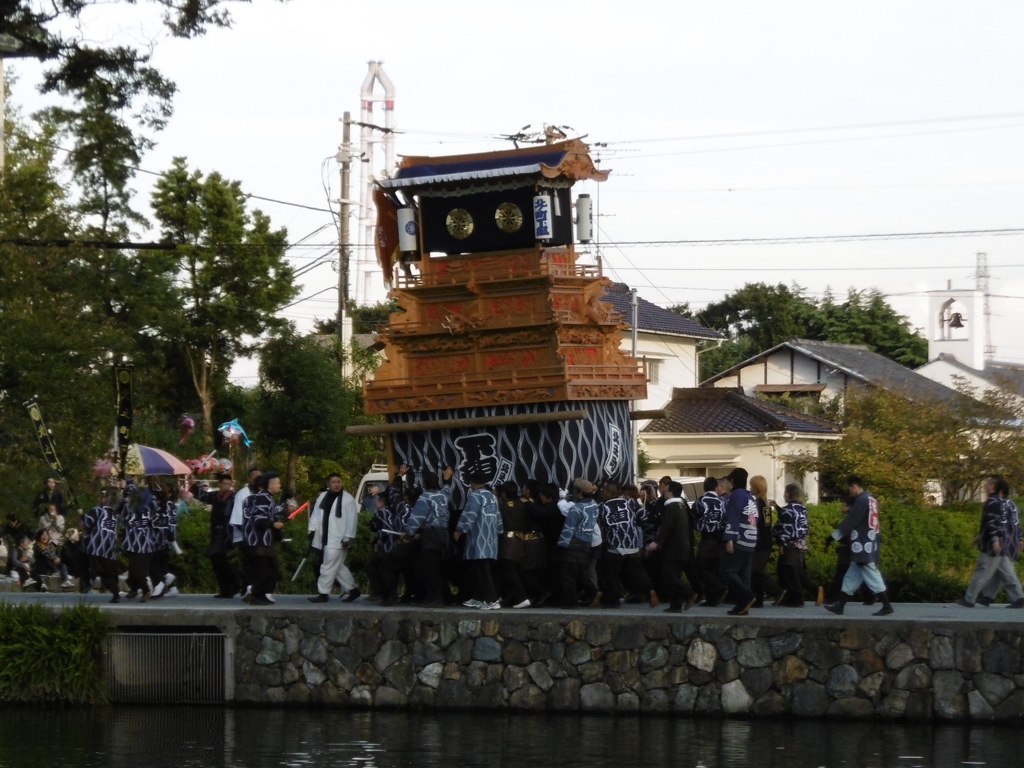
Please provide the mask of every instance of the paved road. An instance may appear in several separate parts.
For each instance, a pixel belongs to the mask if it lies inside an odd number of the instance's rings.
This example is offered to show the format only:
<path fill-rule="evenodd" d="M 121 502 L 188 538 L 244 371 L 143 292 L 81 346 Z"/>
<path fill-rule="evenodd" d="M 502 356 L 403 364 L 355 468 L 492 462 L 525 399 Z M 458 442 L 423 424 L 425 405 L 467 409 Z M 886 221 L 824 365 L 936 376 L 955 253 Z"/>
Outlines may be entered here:
<path fill-rule="evenodd" d="M 663 607 L 651 608 L 646 605 L 624 605 L 618 610 L 590 609 L 567 611 L 557 608 L 504 609 L 492 612 L 453 606 L 445 609 L 427 609 L 412 605 L 385 607 L 362 598 L 352 603 L 344 603 L 335 597 L 327 604 L 310 604 L 304 596 L 288 595 L 277 596 L 275 605 L 260 607 L 249 606 L 240 599 L 220 600 L 208 595 L 186 595 L 152 600 L 144 604 L 124 598 L 120 604 L 110 604 L 107 594 L 79 595 L 75 594 L 2 592 L 0 602 L 35 603 L 56 606 L 72 605 L 81 600 L 113 613 L 121 612 L 130 613 L 135 621 L 144 612 L 174 615 L 180 622 L 186 613 L 234 612 L 243 611 L 293 614 L 297 612 L 321 615 L 374 614 L 390 613 L 406 616 L 413 614 L 451 615 L 460 619 L 553 616 L 584 619 L 595 616 L 622 618 L 634 616 L 648 620 L 655 618 L 674 622 L 697 623 L 746 623 L 798 626 L 832 623 L 839 627 L 852 621 L 876 624 L 902 624 L 913 621 L 929 625 L 948 624 L 952 628 L 983 625 L 1024 629 L 1024 610 L 1007 609 L 1004 605 L 966 609 L 953 604 L 894 603 L 895 614 L 884 617 L 871 616 L 878 607 L 867 607 L 857 603 L 848 604 L 844 617 L 836 616 L 810 603 L 801 608 L 774 608 L 753 609 L 747 617 L 728 617 L 725 607 L 707 608 L 696 607 L 681 615 L 664 614 Z"/>

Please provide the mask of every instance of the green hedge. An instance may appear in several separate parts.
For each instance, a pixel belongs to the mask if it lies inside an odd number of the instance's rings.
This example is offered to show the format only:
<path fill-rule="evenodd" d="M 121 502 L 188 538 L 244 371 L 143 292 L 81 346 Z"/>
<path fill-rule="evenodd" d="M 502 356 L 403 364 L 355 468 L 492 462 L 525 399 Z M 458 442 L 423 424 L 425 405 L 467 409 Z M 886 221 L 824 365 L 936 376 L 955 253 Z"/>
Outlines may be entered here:
<path fill-rule="evenodd" d="M 56 611 L 38 603 L 20 604 L 0 603 L 0 701 L 7 703 L 53 704 L 96 704 L 105 702 L 105 689 L 101 668 L 102 647 L 110 625 L 97 607 L 82 604 Z"/>
<path fill-rule="evenodd" d="M 962 597 L 975 565 L 977 551 L 972 542 L 978 530 L 982 505 L 975 504 L 960 508 L 946 508 L 890 504 L 883 501 L 881 505 L 882 546 L 879 566 L 886 580 L 892 599 L 902 602 L 950 602 Z M 808 507 L 812 533 L 807 567 L 819 581 L 827 584 L 835 570 L 835 552 L 824 548 L 825 540 L 842 516 L 839 502 Z"/>

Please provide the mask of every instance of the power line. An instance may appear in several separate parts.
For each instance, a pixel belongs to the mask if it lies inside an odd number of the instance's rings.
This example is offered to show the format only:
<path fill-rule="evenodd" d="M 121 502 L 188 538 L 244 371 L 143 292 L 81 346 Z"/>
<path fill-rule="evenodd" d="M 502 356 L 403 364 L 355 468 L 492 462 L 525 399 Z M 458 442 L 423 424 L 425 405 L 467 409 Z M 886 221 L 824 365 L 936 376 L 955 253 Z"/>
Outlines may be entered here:
<path fill-rule="evenodd" d="M 828 242 L 848 242 L 973 237 L 978 236 L 1016 236 L 1024 234 L 1024 228 L 1004 228 L 998 229 L 934 231 L 809 236 L 789 237 L 674 240 L 620 241 L 616 245 L 640 247 L 683 246 L 689 247 L 700 246 L 743 245 L 810 244 Z"/>

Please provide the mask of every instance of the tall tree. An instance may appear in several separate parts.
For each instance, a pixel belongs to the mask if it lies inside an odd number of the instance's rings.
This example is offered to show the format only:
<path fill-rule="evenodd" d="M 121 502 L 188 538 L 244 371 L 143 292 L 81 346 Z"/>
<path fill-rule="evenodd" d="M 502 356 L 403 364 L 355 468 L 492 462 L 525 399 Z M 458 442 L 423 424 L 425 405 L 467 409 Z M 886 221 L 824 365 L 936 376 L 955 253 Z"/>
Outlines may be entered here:
<path fill-rule="evenodd" d="M 300 453 L 334 453 L 339 457 L 346 440 L 344 429 L 349 422 L 350 413 L 359 399 L 358 390 L 342 378 L 342 353 L 339 340 L 331 336 L 297 336 L 289 329 L 268 340 L 260 349 L 260 381 L 257 394 L 257 407 L 252 422 L 262 441 L 284 443 L 288 456 L 285 483 L 290 490 L 295 490 L 296 472 Z"/>
<path fill-rule="evenodd" d="M 725 333 L 727 341 L 701 355 L 701 378 L 705 379 L 789 339 L 798 338 L 865 345 L 874 351 L 909 367 L 915 367 L 927 361 L 927 341 L 915 333 L 906 318 L 898 314 L 877 290 L 861 291 L 850 289 L 846 301 L 839 303 L 830 292 L 820 302 L 806 297 L 799 286 L 769 285 L 762 283 L 749 283 L 695 314 L 687 304 L 674 307 L 674 311 Z"/>
<path fill-rule="evenodd" d="M 249 349 L 253 340 L 269 330 L 283 328 L 286 323 L 275 315 L 296 294 L 292 270 L 285 259 L 286 230 L 272 228 L 269 218 L 258 210 L 246 211 L 246 199 L 238 182 L 228 181 L 216 172 L 206 175 L 188 169 L 185 158 L 175 158 L 172 168 L 157 181 L 153 196 L 153 209 L 164 241 L 178 245 L 172 253 L 176 284 L 173 311 L 162 318 L 160 333 L 165 340 L 178 346 L 183 355 L 200 403 L 206 427 L 212 437 L 212 415 L 217 387 L 222 385 L 234 360 Z"/>

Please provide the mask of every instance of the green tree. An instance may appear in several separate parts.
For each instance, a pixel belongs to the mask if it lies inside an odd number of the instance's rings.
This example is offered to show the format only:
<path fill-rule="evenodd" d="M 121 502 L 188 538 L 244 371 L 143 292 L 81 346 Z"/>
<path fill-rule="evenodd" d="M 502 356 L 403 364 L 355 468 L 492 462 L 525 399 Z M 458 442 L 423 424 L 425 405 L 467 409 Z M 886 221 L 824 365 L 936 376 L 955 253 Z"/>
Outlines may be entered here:
<path fill-rule="evenodd" d="M 339 454 L 345 442 L 345 428 L 358 393 L 342 379 L 342 356 L 339 341 L 333 336 L 296 336 L 290 328 L 266 341 L 260 351 L 260 381 L 257 393 L 253 425 L 267 447 L 280 442 L 287 448 L 287 468 L 285 486 L 293 492 L 296 488 L 296 475 L 300 454 Z"/>
<path fill-rule="evenodd" d="M 286 324 L 275 315 L 296 293 L 292 271 L 285 259 L 286 230 L 272 228 L 269 218 L 258 210 L 247 212 L 245 196 L 238 182 L 228 181 L 215 172 L 204 177 L 200 171 L 190 171 L 184 158 L 175 158 L 172 168 L 157 181 L 153 196 L 153 208 L 164 242 L 177 244 L 169 263 L 176 286 L 157 330 L 165 342 L 180 349 L 197 395 L 207 431 L 212 435 L 215 393 L 223 384 L 233 361 L 252 347 L 247 341 Z M 144 258 L 169 259 L 167 252 L 144 253 Z"/>
<path fill-rule="evenodd" d="M 726 342 L 708 348 L 700 356 L 700 377 L 706 379 L 792 338 L 797 338 L 865 345 L 874 351 L 909 367 L 919 366 L 927 361 L 927 341 L 913 331 L 906 318 L 895 312 L 878 290 L 862 291 L 850 290 L 845 302 L 838 303 L 830 292 L 819 302 L 803 296 L 803 289 L 794 285 L 749 283 L 718 302 L 712 302 L 697 314 L 686 304 L 671 308 L 677 313 L 694 319 L 725 334 Z"/>

